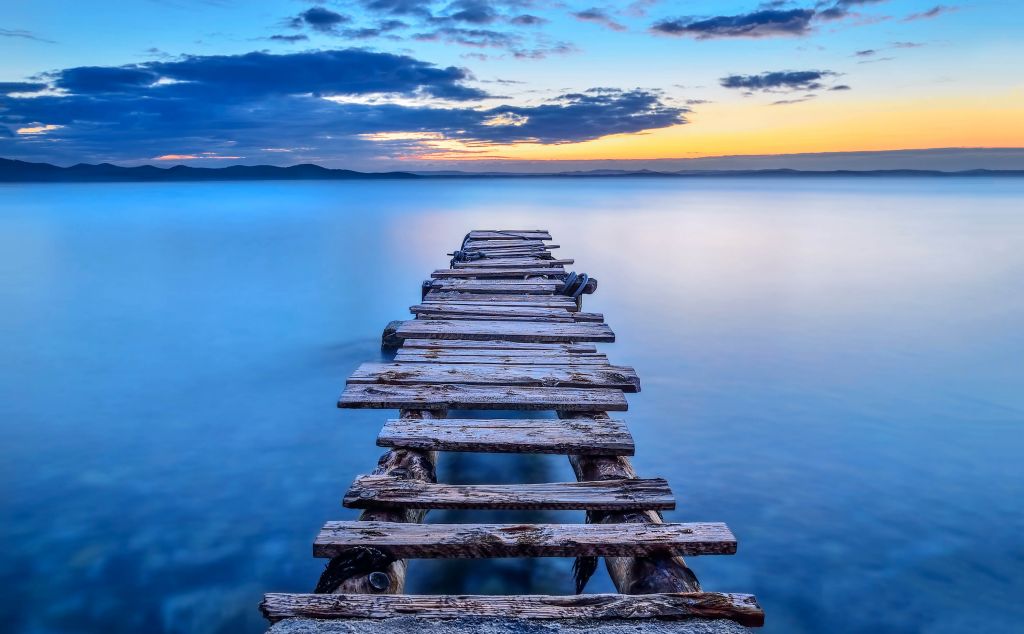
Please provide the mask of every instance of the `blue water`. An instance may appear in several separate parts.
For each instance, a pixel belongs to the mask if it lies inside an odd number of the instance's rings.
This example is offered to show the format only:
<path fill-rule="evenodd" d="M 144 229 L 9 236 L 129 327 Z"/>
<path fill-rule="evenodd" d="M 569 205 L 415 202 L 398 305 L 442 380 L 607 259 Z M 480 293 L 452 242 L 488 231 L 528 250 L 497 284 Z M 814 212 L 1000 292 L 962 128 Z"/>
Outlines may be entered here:
<path fill-rule="evenodd" d="M 637 440 L 639 473 L 668 477 L 680 502 L 670 521 L 726 521 L 741 540 L 737 556 L 689 559 L 707 590 L 755 592 L 768 613 L 767 632 L 1010 632 L 1024 620 L 1024 433 L 1024 180 L 684 180 L 624 179 L 419 182 L 1 186 L 0 206 L 0 613 L 9 632 L 262 632 L 256 605 L 263 591 L 310 591 L 324 562 L 311 558 L 311 541 L 322 521 L 355 517 L 338 503 L 353 475 L 370 470 L 380 452 L 373 440 L 387 411 L 337 411 L 333 405 L 347 375 L 360 361 L 377 359 L 381 328 L 418 300 L 420 282 L 471 227 L 547 227 L 580 269 L 600 278 L 600 290 L 584 306 L 605 313 L 619 340 L 606 348 L 614 361 L 636 366 L 644 384 L 625 415 Z M 410 591 L 571 593 L 570 560 L 413 563 Z M 438 474 L 449 483 L 572 480 L 564 457 L 446 454 Z M 534 513 L 529 518 L 578 522 L 580 513 Z M 613 590 L 602 569 L 587 590 Z M 434 513 L 433 520 L 465 521 L 466 515 Z"/>

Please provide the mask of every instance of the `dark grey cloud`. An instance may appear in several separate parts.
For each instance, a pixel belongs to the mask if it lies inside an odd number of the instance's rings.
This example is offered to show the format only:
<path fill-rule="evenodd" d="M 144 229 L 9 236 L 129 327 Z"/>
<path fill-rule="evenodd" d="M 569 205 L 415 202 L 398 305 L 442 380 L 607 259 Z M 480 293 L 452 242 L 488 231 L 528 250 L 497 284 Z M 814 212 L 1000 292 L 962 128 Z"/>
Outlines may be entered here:
<path fill-rule="evenodd" d="M 291 19 L 290 25 L 296 28 L 307 26 L 317 31 L 325 33 L 333 33 L 340 25 L 349 23 L 353 20 L 348 16 L 335 12 L 320 6 L 316 6 L 302 12 L 297 16 Z"/>
<path fill-rule="evenodd" d="M 439 41 L 473 47 L 484 48 L 506 48 L 511 49 L 522 45 L 523 39 L 516 34 L 491 29 L 445 26 L 433 30 L 413 35 L 414 39 L 422 41 Z"/>
<path fill-rule="evenodd" d="M 539 16 L 529 14 L 521 14 L 510 18 L 509 23 L 520 26 L 539 26 L 547 23 L 549 21 Z"/>
<path fill-rule="evenodd" d="M 197 56 L 118 67 L 77 67 L 49 73 L 48 87 L 62 87 L 66 93 L 24 97 L 0 96 L 0 131 L 14 139 L 4 143 L 10 155 L 39 160 L 135 160 L 167 155 L 218 153 L 258 160 L 271 156 L 263 150 L 296 148 L 321 159 L 376 157 L 388 151 L 390 139 L 401 137 L 416 146 L 421 138 L 458 140 L 473 145 L 519 142 L 568 143 L 686 123 L 687 108 L 664 103 L 659 94 L 642 90 L 599 89 L 564 95 L 540 105 L 523 106 L 503 105 L 483 109 L 476 103 L 453 107 L 451 103 L 407 105 L 387 101 L 386 95 L 424 96 L 471 102 L 490 95 L 467 85 L 468 73 L 455 67 L 441 68 L 410 57 L 354 49 L 277 55 L 259 52 L 233 56 Z M 13 134 L 19 127 L 46 127 L 42 135 Z M 27 81 L 3 84 L 20 90 Z"/>
<path fill-rule="evenodd" d="M 953 7 L 942 5 L 937 5 L 925 11 L 911 14 L 905 17 L 902 21 L 912 21 L 935 18 L 939 16 L 957 10 Z"/>
<path fill-rule="evenodd" d="M 854 53 L 855 56 L 860 57 L 868 57 L 876 55 L 878 51 L 874 49 L 865 49 L 863 50 L 859 50 Z"/>
<path fill-rule="evenodd" d="M 754 38 L 806 35 L 812 31 L 815 22 L 836 21 L 858 15 L 856 8 L 887 2 L 887 0 L 819 0 L 814 6 L 799 8 L 787 8 L 791 3 L 783 0 L 773 0 L 763 3 L 752 12 L 734 15 L 707 17 L 689 16 L 659 20 L 651 26 L 651 30 L 658 34 L 689 37 L 701 39 L 747 37 Z"/>
<path fill-rule="evenodd" d="M 750 92 L 758 91 L 763 92 L 780 92 L 817 90 L 824 87 L 823 81 L 839 75 L 833 71 L 809 70 L 807 71 L 783 71 L 767 72 L 755 75 L 730 75 L 720 79 L 720 86 L 731 89 L 740 89 Z"/>
<path fill-rule="evenodd" d="M 737 37 L 757 38 L 790 35 L 802 35 L 808 32 L 815 13 L 813 9 L 803 9 L 781 10 L 761 10 L 746 14 L 705 18 L 688 17 L 662 20 L 654 23 L 651 28 L 656 33 L 668 35 L 692 37 L 698 39 Z"/>
<path fill-rule="evenodd" d="M 485 0 L 455 0 L 448 8 L 449 13 L 446 17 L 454 21 L 465 22 L 472 24 L 489 24 L 495 21 L 499 16 L 498 12 L 493 5 Z"/>
<path fill-rule="evenodd" d="M 819 10 L 816 17 L 823 20 L 837 20 L 847 17 L 853 13 L 856 7 L 873 4 L 881 4 L 888 0 L 835 0 L 831 2 L 820 2 L 817 7 Z"/>
<path fill-rule="evenodd" d="M 571 13 L 572 16 L 579 20 L 596 23 L 615 31 L 624 31 L 628 29 L 625 26 L 612 18 L 607 11 L 596 7 L 593 7 L 588 9 Z"/>
<path fill-rule="evenodd" d="M 301 34 L 294 34 L 288 35 L 277 34 L 271 35 L 268 39 L 275 41 L 280 41 L 284 42 L 293 43 L 301 41 L 305 41 L 309 39 L 307 35 Z"/>
<path fill-rule="evenodd" d="M 34 82 L 0 82 L 0 94 L 5 95 L 15 93 L 35 93 L 43 90 L 47 88 L 49 84 Z"/>
<path fill-rule="evenodd" d="M 263 52 L 217 56 L 188 56 L 172 61 L 155 61 L 120 67 L 77 67 L 57 71 L 47 76 L 54 86 L 76 94 L 126 93 L 141 99 L 218 97 L 222 95 L 242 99 L 265 95 L 301 93 L 355 95 L 374 93 L 421 94 L 455 100 L 479 99 L 487 95 L 478 89 L 467 86 L 468 71 L 456 67 L 440 68 L 407 56 L 353 49 L 344 49 L 275 55 Z"/>
<path fill-rule="evenodd" d="M 829 88 L 830 91 L 844 91 L 851 90 L 851 86 L 844 84 L 839 84 L 841 85 L 836 85 Z"/>

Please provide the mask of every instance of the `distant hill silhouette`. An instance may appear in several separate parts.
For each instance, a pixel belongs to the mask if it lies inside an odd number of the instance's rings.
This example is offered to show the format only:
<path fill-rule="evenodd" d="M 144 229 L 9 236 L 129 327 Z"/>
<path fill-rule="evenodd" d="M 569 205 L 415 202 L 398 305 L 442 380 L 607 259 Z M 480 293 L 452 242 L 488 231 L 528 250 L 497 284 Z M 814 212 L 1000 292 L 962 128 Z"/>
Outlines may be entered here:
<path fill-rule="evenodd" d="M 428 178 L 517 178 L 530 177 L 565 178 L 652 177 L 810 177 L 833 176 L 884 177 L 905 176 L 938 177 L 1024 176 L 1024 170 L 977 170 L 951 171 L 899 169 L 893 170 L 805 170 L 783 169 L 743 170 L 685 170 L 669 171 L 605 169 L 551 173 L 474 172 L 454 171 L 419 172 L 363 172 L 341 169 L 331 169 L 312 164 L 302 164 L 286 167 L 264 165 L 254 166 L 238 165 L 220 168 L 191 167 L 182 165 L 165 168 L 151 166 L 123 167 L 105 163 L 95 165 L 83 163 L 68 167 L 0 158 L 0 182 L 192 182 L 215 181 L 315 180 L 413 179 Z"/>
<path fill-rule="evenodd" d="M 147 165 L 135 167 L 122 167 L 107 163 L 94 165 L 81 163 L 70 167 L 60 167 L 46 163 L 35 163 L 0 158 L 0 182 L 156 182 L 278 180 L 345 180 L 368 179 L 416 179 L 417 175 L 406 172 L 367 173 L 340 169 L 330 169 L 312 164 L 302 164 L 286 167 L 264 165 L 258 166 L 232 166 L 221 168 L 205 168 L 180 165 L 164 168 Z"/>

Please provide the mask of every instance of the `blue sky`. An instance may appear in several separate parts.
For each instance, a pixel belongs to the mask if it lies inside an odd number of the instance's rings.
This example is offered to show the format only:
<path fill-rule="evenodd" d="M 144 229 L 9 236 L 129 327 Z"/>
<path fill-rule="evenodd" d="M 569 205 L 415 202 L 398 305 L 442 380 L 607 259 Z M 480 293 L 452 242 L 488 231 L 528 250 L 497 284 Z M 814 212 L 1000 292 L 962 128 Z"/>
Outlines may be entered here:
<path fill-rule="evenodd" d="M 326 165 L 374 169 L 412 164 L 438 166 L 475 161 L 687 158 L 700 156 L 945 147 L 1024 147 L 1024 93 L 1023 4 L 999 0 L 940 4 L 932 0 L 844 0 L 772 2 L 631 2 L 599 4 L 534 0 L 355 0 L 335 2 L 200 0 L 56 2 L 46 0 L 0 6 L 0 152 L 0 156 L 59 162 L 291 163 L 311 160 Z"/>

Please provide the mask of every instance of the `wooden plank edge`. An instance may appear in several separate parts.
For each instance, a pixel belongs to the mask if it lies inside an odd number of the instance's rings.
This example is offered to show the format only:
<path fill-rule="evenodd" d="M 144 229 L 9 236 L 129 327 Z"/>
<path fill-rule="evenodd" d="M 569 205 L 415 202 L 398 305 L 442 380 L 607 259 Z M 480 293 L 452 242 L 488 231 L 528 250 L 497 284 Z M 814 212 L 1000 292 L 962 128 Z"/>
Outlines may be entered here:
<path fill-rule="evenodd" d="M 665 593 L 641 595 L 593 594 L 566 596 L 538 595 L 416 595 L 314 594 L 270 593 L 264 595 L 259 607 L 264 617 L 272 623 L 289 618 L 338 619 L 357 618 L 382 619 L 410 616 L 445 619 L 470 616 L 487 618 L 556 620 L 561 619 L 625 619 L 641 621 L 645 619 L 679 620 L 692 619 L 726 619 L 747 627 L 762 627 L 765 619 L 764 611 L 752 594 L 696 592 L 692 593 Z"/>

